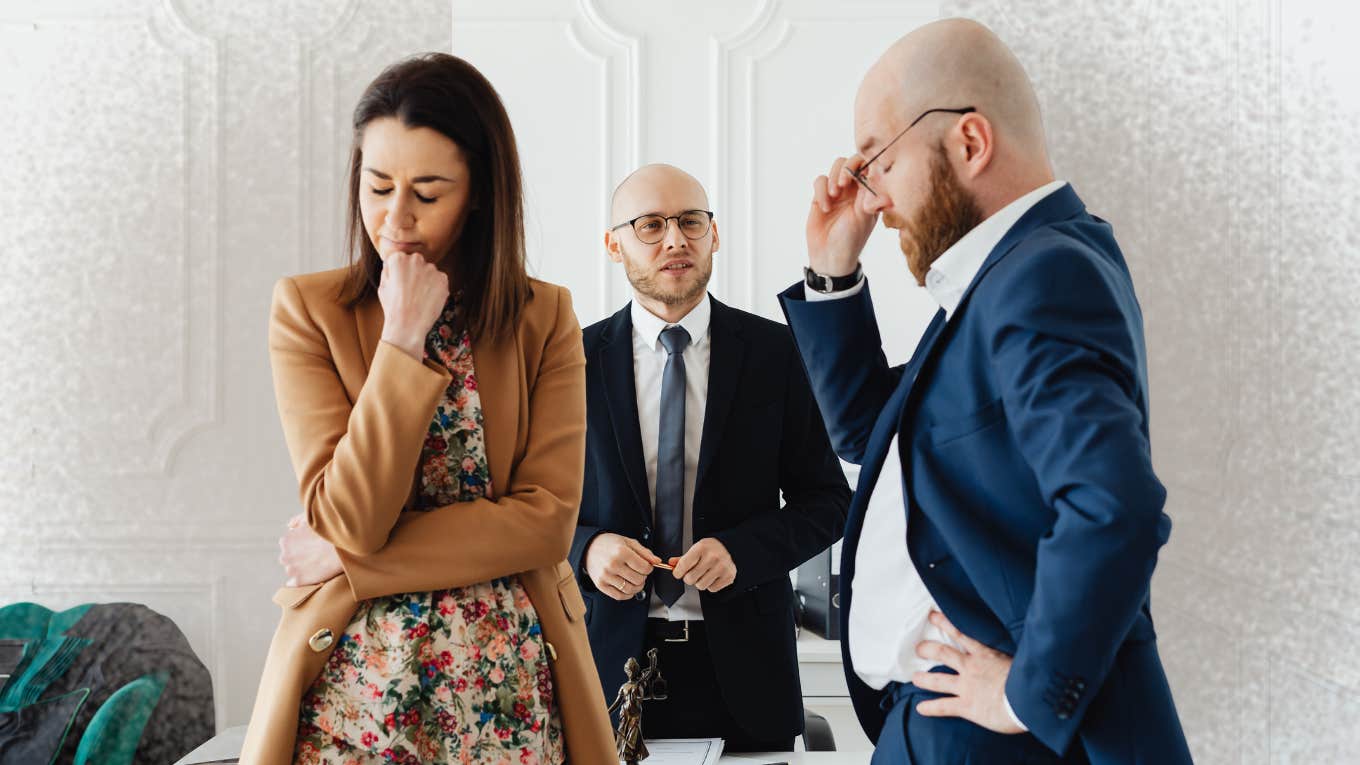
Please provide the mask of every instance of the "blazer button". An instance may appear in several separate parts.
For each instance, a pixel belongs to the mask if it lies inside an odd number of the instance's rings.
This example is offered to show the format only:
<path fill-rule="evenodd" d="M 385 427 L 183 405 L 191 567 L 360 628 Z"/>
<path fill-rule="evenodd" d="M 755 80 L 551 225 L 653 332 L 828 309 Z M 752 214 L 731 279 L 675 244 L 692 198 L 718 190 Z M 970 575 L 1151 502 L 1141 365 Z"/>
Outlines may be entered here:
<path fill-rule="evenodd" d="M 333 644 L 334 640 L 332 631 L 326 627 L 315 632 L 308 640 L 309 647 L 315 652 L 323 652 Z"/>
<path fill-rule="evenodd" d="M 650 532 L 645 530 L 642 533 L 641 537 L 644 542 L 650 539 Z"/>
<path fill-rule="evenodd" d="M 640 591 L 633 596 L 636 601 L 642 601 L 646 599 L 646 594 L 644 591 Z"/>

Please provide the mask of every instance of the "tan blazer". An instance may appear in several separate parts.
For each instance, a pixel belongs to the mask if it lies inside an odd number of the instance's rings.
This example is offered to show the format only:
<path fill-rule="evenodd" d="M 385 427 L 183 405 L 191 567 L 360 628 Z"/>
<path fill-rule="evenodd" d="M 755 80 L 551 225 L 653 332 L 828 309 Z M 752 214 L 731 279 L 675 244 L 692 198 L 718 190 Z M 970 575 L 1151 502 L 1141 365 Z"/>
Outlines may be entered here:
<path fill-rule="evenodd" d="M 376 297 L 349 311 L 336 301 L 345 269 L 281 279 L 274 291 L 269 344 L 278 407 L 309 525 L 339 549 L 345 573 L 322 584 L 281 588 L 273 598 L 283 611 L 268 654 L 241 757 L 245 765 L 291 764 L 301 697 L 319 673 L 361 599 L 468 585 L 517 572 L 539 615 L 548 650 L 569 761 L 574 765 L 617 762 L 614 740 L 584 626 L 585 605 L 567 560 L 581 496 L 585 443 L 585 379 L 581 333 L 567 289 L 536 280 L 514 338 L 494 344 L 475 340 L 473 349 L 494 499 L 480 499 L 426 512 L 408 512 L 424 435 L 451 376 L 436 362 L 421 363 L 380 339 L 384 315 Z"/>

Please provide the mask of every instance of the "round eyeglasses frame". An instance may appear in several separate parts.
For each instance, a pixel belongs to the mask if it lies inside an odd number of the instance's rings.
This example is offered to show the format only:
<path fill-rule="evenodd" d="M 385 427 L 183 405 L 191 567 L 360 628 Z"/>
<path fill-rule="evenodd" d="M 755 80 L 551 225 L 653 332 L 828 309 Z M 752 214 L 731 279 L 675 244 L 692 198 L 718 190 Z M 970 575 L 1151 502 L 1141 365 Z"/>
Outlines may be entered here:
<path fill-rule="evenodd" d="M 712 211 L 699 209 L 683 211 L 674 216 L 663 216 L 653 213 L 645 214 L 611 227 L 610 232 L 626 226 L 632 227 L 637 238 L 644 244 L 656 244 L 663 240 L 669 228 L 670 221 L 676 221 L 677 230 L 688 239 L 693 240 L 701 239 L 710 232 L 715 215 Z M 704 215 L 705 226 L 702 232 L 694 235 L 687 232 L 680 226 L 680 217 L 700 213 Z M 649 241 L 638 227 L 637 223 L 649 219 L 658 219 L 664 222 L 658 235 Z"/>

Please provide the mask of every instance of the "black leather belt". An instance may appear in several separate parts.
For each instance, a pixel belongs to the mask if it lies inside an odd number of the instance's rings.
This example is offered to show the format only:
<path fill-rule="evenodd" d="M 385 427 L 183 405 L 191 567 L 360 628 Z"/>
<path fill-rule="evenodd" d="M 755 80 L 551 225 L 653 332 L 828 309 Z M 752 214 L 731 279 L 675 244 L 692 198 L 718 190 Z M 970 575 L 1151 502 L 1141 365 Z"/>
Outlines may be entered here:
<path fill-rule="evenodd" d="M 673 621 L 655 618 L 649 618 L 647 622 L 649 634 L 655 639 L 665 642 L 687 642 L 692 638 L 698 638 L 694 631 L 702 628 L 703 624 L 702 620 L 683 620 Z"/>

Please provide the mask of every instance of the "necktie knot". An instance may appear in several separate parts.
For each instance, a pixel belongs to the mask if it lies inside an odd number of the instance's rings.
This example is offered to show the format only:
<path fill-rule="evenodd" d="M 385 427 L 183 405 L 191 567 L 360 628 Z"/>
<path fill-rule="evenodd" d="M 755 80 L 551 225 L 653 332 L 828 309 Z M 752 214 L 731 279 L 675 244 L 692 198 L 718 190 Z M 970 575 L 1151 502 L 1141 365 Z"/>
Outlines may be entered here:
<path fill-rule="evenodd" d="M 664 328 L 660 335 L 660 340 L 663 346 L 669 354 L 673 355 L 681 352 L 687 347 L 691 340 L 689 333 L 682 326 L 676 325 Z"/>

